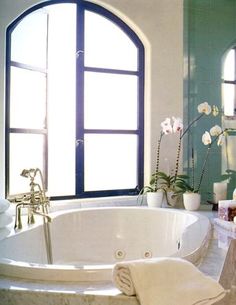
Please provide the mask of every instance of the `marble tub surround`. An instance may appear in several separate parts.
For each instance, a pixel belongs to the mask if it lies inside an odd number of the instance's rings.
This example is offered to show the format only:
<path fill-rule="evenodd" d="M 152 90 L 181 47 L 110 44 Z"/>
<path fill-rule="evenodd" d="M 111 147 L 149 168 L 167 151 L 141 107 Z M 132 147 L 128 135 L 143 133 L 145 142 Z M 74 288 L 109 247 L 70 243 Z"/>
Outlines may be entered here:
<path fill-rule="evenodd" d="M 215 225 L 216 225 L 224 229 L 230 231 L 228 232 L 232 232 L 233 235 L 236 235 L 236 224 L 234 222 L 230 221 L 222 220 L 224 219 L 215 218 L 214 221 Z"/>
<path fill-rule="evenodd" d="M 24 280 L 19 278 L 0 276 L 0 305 L 40 305 L 44 304 L 71 305 L 79 304 L 104 305 L 139 305 L 139 303 L 135 297 L 128 297 L 124 295 L 110 282 L 77 283 L 69 282 L 51 282 Z M 224 261 L 226 255 L 227 249 L 218 246 L 218 234 L 215 230 L 211 236 L 208 249 L 200 261 L 198 267 L 203 273 L 219 281 L 220 274 L 223 267 Z M 223 299 L 219 305 L 236 305 L 236 295 L 234 296 L 234 292 L 231 288 L 231 292 Z M 208 217 L 213 223 L 213 219 L 217 216 L 216 212 L 208 211 L 202 211 L 198 212 L 191 212 L 194 214 L 200 214 Z"/>

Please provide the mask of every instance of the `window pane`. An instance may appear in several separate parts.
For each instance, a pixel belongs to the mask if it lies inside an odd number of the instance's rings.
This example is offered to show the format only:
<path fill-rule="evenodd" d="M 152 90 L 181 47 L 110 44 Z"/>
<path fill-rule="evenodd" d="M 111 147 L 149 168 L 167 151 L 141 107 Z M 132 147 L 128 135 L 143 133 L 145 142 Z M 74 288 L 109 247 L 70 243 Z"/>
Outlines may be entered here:
<path fill-rule="evenodd" d="M 85 75 L 85 128 L 117 129 L 137 129 L 137 76 L 121 75 L 87 72 Z"/>
<path fill-rule="evenodd" d="M 46 108 L 46 78 L 44 74 L 39 72 L 32 71 L 14 67 L 11 67 L 11 79 L 10 83 L 11 87 L 10 96 L 10 124 L 11 128 L 45 128 Z"/>
<path fill-rule="evenodd" d="M 137 135 L 104 135 L 86 134 L 85 139 L 85 191 L 105 190 L 114 189 L 122 189 L 135 188 L 137 184 Z"/>
<path fill-rule="evenodd" d="M 137 70 L 137 48 L 127 35 L 116 25 L 112 22 L 105 18 L 97 14 L 87 11 L 85 13 L 85 65 L 87 66 L 94 67 L 111 68 L 127 70 Z"/>
<path fill-rule="evenodd" d="M 75 111 L 75 87 L 76 81 L 75 77 L 76 73 L 76 6 L 75 4 L 61 4 L 49 6 L 48 65 L 48 130 L 49 128 L 48 138 L 49 142 L 48 147 L 48 178 L 49 192 L 50 196 L 75 195 Z"/>
<path fill-rule="evenodd" d="M 232 116 L 234 115 L 235 103 L 235 85 L 233 84 L 223 84 L 223 96 L 224 114 L 227 116 Z"/>
<path fill-rule="evenodd" d="M 16 27 L 13 31 L 11 35 L 11 60 L 14 61 L 34 66 L 42 68 L 46 68 L 46 56 L 47 32 L 47 15 L 44 10 L 40 9 L 26 16 Z"/>
<path fill-rule="evenodd" d="M 232 81 L 235 80 L 235 50 L 233 49 L 231 49 L 228 53 L 225 59 L 223 73 L 223 79 L 228 81 Z"/>
<path fill-rule="evenodd" d="M 20 176 L 23 169 L 35 168 L 38 167 L 43 171 L 43 166 L 44 150 L 43 146 L 44 142 L 44 135 L 20 134 L 11 134 L 10 137 L 10 194 L 13 194 L 25 192 L 29 192 L 30 190 L 29 183 L 29 179 L 24 178 Z"/>

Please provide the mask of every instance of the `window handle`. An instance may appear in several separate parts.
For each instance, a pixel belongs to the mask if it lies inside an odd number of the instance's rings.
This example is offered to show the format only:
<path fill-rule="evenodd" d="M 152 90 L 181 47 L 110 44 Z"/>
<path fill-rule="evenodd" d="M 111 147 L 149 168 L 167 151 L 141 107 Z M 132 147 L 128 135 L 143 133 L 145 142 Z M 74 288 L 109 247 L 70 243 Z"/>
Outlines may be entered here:
<path fill-rule="evenodd" d="M 76 53 L 76 58 L 78 59 L 80 56 L 81 55 L 85 52 L 82 50 L 78 50 Z"/>
<path fill-rule="evenodd" d="M 78 146 L 83 144 L 84 142 L 84 140 L 80 139 L 76 139 L 76 147 L 78 147 Z"/>

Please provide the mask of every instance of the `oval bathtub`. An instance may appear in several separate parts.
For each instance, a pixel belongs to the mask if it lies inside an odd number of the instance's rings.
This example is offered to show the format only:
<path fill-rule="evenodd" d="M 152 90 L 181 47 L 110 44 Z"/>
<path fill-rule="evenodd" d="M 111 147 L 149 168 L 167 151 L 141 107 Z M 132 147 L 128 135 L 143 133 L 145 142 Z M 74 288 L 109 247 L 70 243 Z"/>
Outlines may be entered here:
<path fill-rule="evenodd" d="M 11 235 L 0 242 L 0 271 L 1 275 L 37 280 L 72 281 L 107 281 L 111 280 L 113 265 L 119 261 L 154 257 L 169 256 L 183 257 L 195 263 L 199 260 L 207 246 L 211 227 L 208 219 L 200 214 L 170 209 L 153 209 L 142 207 L 113 207 L 111 208 L 101 208 L 81 209 L 52 213 L 52 221 L 50 227 L 52 246 L 53 265 L 47 264 L 47 258 L 44 240 L 43 225 L 37 225 Z"/>

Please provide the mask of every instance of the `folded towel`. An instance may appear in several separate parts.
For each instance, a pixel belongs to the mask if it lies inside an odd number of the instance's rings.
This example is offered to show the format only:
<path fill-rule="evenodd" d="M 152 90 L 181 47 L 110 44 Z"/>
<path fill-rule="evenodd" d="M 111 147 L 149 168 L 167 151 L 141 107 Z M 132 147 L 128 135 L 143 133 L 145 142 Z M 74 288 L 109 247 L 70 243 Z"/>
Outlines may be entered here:
<path fill-rule="evenodd" d="M 3 228 L 8 225 L 12 223 L 13 221 L 13 217 L 7 212 L 2 212 L 4 213 L 0 213 L 0 228 Z"/>
<path fill-rule="evenodd" d="M 11 230 L 9 227 L 3 227 L 5 228 L 0 228 L 0 240 L 4 239 L 5 238 L 10 234 Z"/>
<path fill-rule="evenodd" d="M 4 199 L 1 198 L 0 201 L 0 213 L 4 212 L 9 208 L 10 204 L 10 202 L 8 200 Z"/>
<path fill-rule="evenodd" d="M 192 263 L 180 258 L 156 258 L 158 259 L 153 259 L 121 262 L 116 264 L 113 270 L 113 277 L 114 283 L 120 291 L 129 296 L 136 295 L 141 304 L 142 305 L 209 305 L 221 299 L 225 296 L 225 291 L 221 285 L 211 278 L 206 276 L 195 267 Z"/>

